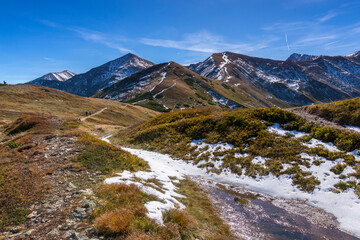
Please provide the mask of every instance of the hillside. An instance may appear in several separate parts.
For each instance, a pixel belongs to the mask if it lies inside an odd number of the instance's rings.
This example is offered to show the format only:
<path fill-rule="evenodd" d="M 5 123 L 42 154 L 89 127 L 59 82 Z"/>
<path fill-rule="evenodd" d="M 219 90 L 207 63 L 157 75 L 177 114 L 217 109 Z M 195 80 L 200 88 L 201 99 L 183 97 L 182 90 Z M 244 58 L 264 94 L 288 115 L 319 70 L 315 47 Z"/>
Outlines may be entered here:
<path fill-rule="evenodd" d="M 46 86 L 62 90 L 71 93 L 82 96 L 91 96 L 96 92 L 101 89 L 109 86 L 137 72 L 147 68 L 154 65 L 152 62 L 148 61 L 130 53 L 112 61 L 106 63 L 100 66 L 93 68 L 85 73 L 79 74 L 72 77 L 66 81 L 52 81 L 36 80 L 28 82 L 27 84 L 45 85 Z"/>
<path fill-rule="evenodd" d="M 101 127 L 105 129 L 114 127 L 118 128 L 125 127 L 142 122 L 156 115 L 157 113 L 145 108 L 117 102 L 100 99 L 82 97 L 54 89 L 40 86 L 30 85 L 8 85 L 0 87 L 0 126 L 12 121 L 23 115 L 42 114 L 56 117 L 67 120 L 77 120 L 86 116 L 86 112 L 90 112 L 95 113 L 105 108 L 101 113 L 90 118 L 83 122 L 82 127 L 87 127 L 90 129 L 96 126 Z"/>
<path fill-rule="evenodd" d="M 216 108 L 223 107 L 230 108 L 253 107 L 264 106 L 257 99 L 249 95 L 246 88 L 236 87 L 232 86 L 227 83 L 220 82 L 209 78 L 203 77 L 175 62 L 156 65 L 133 75 L 101 91 L 93 96 L 97 97 L 132 103 L 148 107 L 162 111 L 175 110 L 186 108 L 201 108 L 205 107 Z"/>
<path fill-rule="evenodd" d="M 311 114 L 318 116 L 337 123 L 341 125 L 348 125 L 353 126 L 360 127 L 360 98 L 356 98 L 352 99 L 322 104 L 308 106 L 301 108 Z"/>
<path fill-rule="evenodd" d="M 215 79 L 222 82 L 230 84 L 231 87 L 238 86 L 248 88 L 250 93 L 267 105 L 272 106 L 277 105 L 281 107 L 286 106 L 292 106 L 307 105 L 320 102 L 328 102 L 356 97 L 360 96 L 360 65 L 359 52 L 353 54 L 348 56 L 338 56 L 334 57 L 326 56 L 309 56 L 297 54 L 293 55 L 286 61 L 279 61 L 259 58 L 228 52 L 214 54 L 204 61 L 197 64 L 190 65 L 189 68 L 203 76 Z M 274 102 L 274 99 L 281 100 L 281 104 Z"/>

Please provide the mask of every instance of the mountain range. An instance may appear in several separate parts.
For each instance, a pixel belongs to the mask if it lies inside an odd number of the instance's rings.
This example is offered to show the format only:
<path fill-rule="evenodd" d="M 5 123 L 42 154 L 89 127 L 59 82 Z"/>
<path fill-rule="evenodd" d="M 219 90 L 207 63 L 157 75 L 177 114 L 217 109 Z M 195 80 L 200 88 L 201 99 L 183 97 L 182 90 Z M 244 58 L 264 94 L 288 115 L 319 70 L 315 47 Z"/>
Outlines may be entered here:
<path fill-rule="evenodd" d="M 231 52 L 215 53 L 202 62 L 185 67 L 174 62 L 155 64 L 130 53 L 119 58 L 92 69 L 85 73 L 76 75 L 69 71 L 64 71 L 60 73 L 51 73 L 27 83 L 51 87 L 82 96 L 91 96 L 132 103 L 166 111 L 175 108 L 204 107 L 227 107 L 231 108 L 246 107 L 288 107 L 304 105 L 321 102 L 328 102 L 360 96 L 360 51 L 347 56 L 317 56 L 293 53 L 287 60 L 283 61 L 252 57 Z"/>

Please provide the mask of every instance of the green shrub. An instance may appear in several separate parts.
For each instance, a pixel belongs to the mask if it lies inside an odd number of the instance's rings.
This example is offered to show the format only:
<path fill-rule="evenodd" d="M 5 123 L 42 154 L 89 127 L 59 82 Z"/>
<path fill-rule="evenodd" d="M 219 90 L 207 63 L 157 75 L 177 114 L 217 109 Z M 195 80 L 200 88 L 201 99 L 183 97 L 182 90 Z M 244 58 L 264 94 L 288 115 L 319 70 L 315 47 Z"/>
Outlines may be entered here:
<path fill-rule="evenodd" d="M 312 192 L 315 188 L 316 186 L 320 184 L 320 181 L 318 180 L 313 176 L 309 177 L 305 177 L 299 174 L 296 174 L 293 178 L 293 182 L 294 184 L 299 186 L 300 189 L 306 192 Z"/>
<path fill-rule="evenodd" d="M 25 143 L 17 143 L 13 141 L 10 141 L 6 144 L 11 148 L 16 148 L 23 145 Z"/>
<path fill-rule="evenodd" d="M 79 137 L 78 142 L 86 148 L 73 160 L 79 162 L 88 168 L 92 169 L 106 173 L 109 173 L 115 170 L 117 171 L 126 170 L 133 171 L 142 170 L 146 170 L 148 166 L 147 162 L 123 150 L 105 142 L 85 134 Z"/>
<path fill-rule="evenodd" d="M 142 103 L 137 104 L 137 105 L 145 107 L 155 111 L 162 112 L 168 112 L 172 110 L 168 108 L 163 107 L 165 106 L 163 105 L 153 101 L 148 101 L 150 102 Z"/>
<path fill-rule="evenodd" d="M 342 181 L 338 183 L 335 185 L 335 188 L 342 190 L 340 191 L 344 191 L 346 190 L 351 187 L 350 186 L 347 182 L 342 182 Z"/>
<path fill-rule="evenodd" d="M 331 171 L 336 174 L 339 175 L 341 174 L 346 167 L 347 166 L 346 164 L 342 164 L 338 163 L 338 164 L 331 168 L 330 171 Z"/>

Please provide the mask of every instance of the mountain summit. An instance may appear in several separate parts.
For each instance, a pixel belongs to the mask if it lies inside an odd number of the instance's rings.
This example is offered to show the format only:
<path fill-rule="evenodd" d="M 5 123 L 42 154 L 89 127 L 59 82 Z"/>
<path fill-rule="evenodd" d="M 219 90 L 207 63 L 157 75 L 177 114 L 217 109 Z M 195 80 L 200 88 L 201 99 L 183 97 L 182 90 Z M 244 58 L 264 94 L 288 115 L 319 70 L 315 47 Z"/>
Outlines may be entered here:
<path fill-rule="evenodd" d="M 148 61 L 137 56 L 133 54 L 129 53 L 119 58 L 92 69 L 87 72 L 82 74 L 76 75 L 68 80 L 63 82 L 58 82 L 56 86 L 50 86 L 64 91 L 82 96 L 90 96 L 99 90 L 109 86 L 135 73 L 154 65 L 152 62 Z M 32 81 L 28 83 L 34 84 L 41 85 L 43 84 L 37 84 L 37 82 Z"/>
<path fill-rule="evenodd" d="M 29 82 L 28 83 L 28 84 L 32 84 L 44 86 L 54 88 L 59 88 L 62 83 L 68 80 L 76 75 L 76 74 L 68 70 L 65 70 L 61 72 L 55 72 L 46 74 L 41 77 L 38 78 Z"/>
<path fill-rule="evenodd" d="M 294 61 L 292 62 L 301 61 L 310 61 L 315 59 L 319 56 L 312 55 L 302 54 L 294 53 L 292 54 L 288 57 L 286 61 Z"/>
<path fill-rule="evenodd" d="M 98 92 L 95 96 L 97 97 L 119 101 L 124 101 L 163 111 L 176 108 L 201 107 L 218 107 L 222 106 L 231 108 L 242 107 L 238 102 L 233 91 L 225 85 L 208 78 L 200 76 L 200 75 L 175 62 L 169 62 L 156 65 L 130 76 L 115 84 Z"/>

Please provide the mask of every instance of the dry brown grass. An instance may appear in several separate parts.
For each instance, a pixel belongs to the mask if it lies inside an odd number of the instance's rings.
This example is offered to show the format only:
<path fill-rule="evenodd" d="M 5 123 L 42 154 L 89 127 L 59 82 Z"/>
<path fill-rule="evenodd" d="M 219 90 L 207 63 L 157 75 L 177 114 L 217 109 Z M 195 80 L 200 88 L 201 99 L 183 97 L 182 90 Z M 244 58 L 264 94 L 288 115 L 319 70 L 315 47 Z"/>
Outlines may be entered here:
<path fill-rule="evenodd" d="M 129 235 L 126 239 L 127 240 L 158 240 L 159 238 L 160 237 L 152 234 L 146 234 L 142 232 L 133 232 L 133 233 Z"/>
<path fill-rule="evenodd" d="M 103 203 L 102 207 L 97 210 L 95 214 L 95 223 L 99 228 L 99 233 L 109 237 L 125 237 L 140 231 L 140 226 L 143 226 L 143 222 L 149 227 L 146 232 L 156 232 L 157 226 L 155 223 L 146 217 L 146 209 L 144 205 L 147 201 L 155 200 L 156 198 L 142 192 L 136 185 L 116 184 L 105 184 L 99 187 L 98 195 Z"/>
<path fill-rule="evenodd" d="M 43 170 L 39 169 L 38 165 L 30 160 L 28 156 L 22 152 L 19 152 L 19 147 L 10 148 L 7 144 L 0 145 L 0 231 L 4 230 L 7 227 L 20 224 L 26 220 L 26 216 L 29 212 L 28 209 L 34 202 L 39 200 L 43 197 L 47 187 L 43 180 L 45 173 Z M 20 143 L 27 142 L 27 139 L 18 139 L 15 143 L 20 145 Z"/>
<path fill-rule="evenodd" d="M 23 115 L 35 114 L 40 115 L 54 116 L 71 122 L 64 123 L 73 127 L 79 124 L 79 129 L 83 131 L 89 131 L 100 127 L 106 130 L 114 130 L 115 126 L 124 128 L 145 121 L 158 114 L 157 112 L 142 107 L 108 100 L 93 98 L 87 98 L 78 96 L 50 88 L 32 85 L 8 85 L 0 88 L 0 124 L 5 124 L 15 120 Z M 96 116 L 88 118 L 86 121 L 79 123 L 73 122 L 78 119 L 85 116 L 85 112 L 90 112 L 94 113 L 104 108 L 108 108 L 103 112 Z"/>
<path fill-rule="evenodd" d="M 133 240 L 138 239 L 150 240 L 155 239 L 159 240 L 182 239 L 200 239 L 202 240 L 233 239 L 229 230 L 228 226 L 223 223 L 214 207 L 204 191 L 197 187 L 197 185 L 189 180 L 183 180 L 179 186 L 181 189 L 181 193 L 188 197 L 182 201 L 188 206 L 183 210 L 174 209 L 164 212 L 163 216 L 164 220 L 164 226 L 160 226 L 146 216 L 146 210 L 143 205 L 149 201 L 156 200 L 156 198 L 141 192 L 139 188 L 134 185 L 118 184 L 102 185 L 99 190 L 98 194 L 103 204 L 101 208 L 97 210 L 95 223 L 99 228 L 99 234 L 109 238 Z"/>
<path fill-rule="evenodd" d="M 126 234 L 130 231 L 130 224 L 134 217 L 134 215 L 132 211 L 128 209 L 124 208 L 120 208 L 122 209 L 117 209 L 106 213 L 101 215 L 97 218 L 96 217 L 95 224 L 100 227 L 100 231 L 110 233 Z"/>

